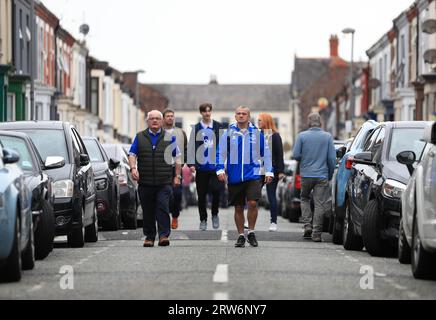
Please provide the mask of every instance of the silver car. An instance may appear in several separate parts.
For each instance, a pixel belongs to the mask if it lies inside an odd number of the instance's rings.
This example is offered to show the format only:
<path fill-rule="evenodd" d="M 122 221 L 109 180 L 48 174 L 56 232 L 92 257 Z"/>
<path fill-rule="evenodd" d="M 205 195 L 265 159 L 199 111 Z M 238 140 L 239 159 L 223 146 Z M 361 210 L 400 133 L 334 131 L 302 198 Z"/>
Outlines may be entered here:
<path fill-rule="evenodd" d="M 404 152 L 398 155 L 397 160 L 401 163 L 407 166 L 412 175 L 402 198 L 402 220 L 400 225 L 399 242 L 399 259 L 401 263 L 406 264 L 411 263 L 413 276 L 418 279 L 436 279 L 436 173 L 436 123 L 426 129 L 424 136 L 424 141 L 428 143 L 422 155 L 417 155 L 409 151 Z M 418 164 L 415 169 L 414 165 L 418 159 Z"/>

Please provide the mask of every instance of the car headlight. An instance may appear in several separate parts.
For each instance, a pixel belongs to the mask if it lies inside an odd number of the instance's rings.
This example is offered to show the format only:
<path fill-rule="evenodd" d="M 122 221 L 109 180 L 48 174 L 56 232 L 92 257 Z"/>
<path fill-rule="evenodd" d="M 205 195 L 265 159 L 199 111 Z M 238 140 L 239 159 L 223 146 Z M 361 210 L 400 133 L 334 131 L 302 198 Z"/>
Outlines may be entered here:
<path fill-rule="evenodd" d="M 388 197 L 393 198 L 401 199 L 401 197 L 403 193 L 406 189 L 406 185 L 397 181 L 388 179 L 383 185 L 382 190 L 384 195 Z"/>
<path fill-rule="evenodd" d="M 100 190 L 105 190 L 107 188 L 108 184 L 108 183 L 107 179 L 99 179 L 101 180 L 96 180 L 95 182 L 95 186 L 97 190 L 102 191 Z"/>
<path fill-rule="evenodd" d="M 74 182 L 70 180 L 60 180 L 62 181 L 57 181 L 53 183 L 53 187 L 55 198 L 69 198 L 73 197 L 74 186 Z"/>

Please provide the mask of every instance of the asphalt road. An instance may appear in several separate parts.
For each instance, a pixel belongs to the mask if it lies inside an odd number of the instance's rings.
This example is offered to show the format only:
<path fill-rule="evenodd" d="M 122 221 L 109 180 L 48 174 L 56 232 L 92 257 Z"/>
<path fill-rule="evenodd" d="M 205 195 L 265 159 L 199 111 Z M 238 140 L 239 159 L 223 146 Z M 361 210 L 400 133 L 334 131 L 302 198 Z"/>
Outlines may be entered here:
<path fill-rule="evenodd" d="M 269 219 L 267 211 L 261 210 L 257 231 L 260 248 L 235 249 L 236 235 L 232 210 L 221 210 L 221 229 L 217 231 L 198 232 L 198 219 L 195 207 L 182 212 L 179 230 L 173 232 L 170 247 L 146 249 L 142 247 L 143 231 L 100 232 L 98 244 L 88 244 L 82 249 L 67 249 L 63 238 L 57 240 L 55 250 L 46 260 L 37 262 L 34 270 L 24 272 L 21 282 L 12 284 L 0 284 L 0 299 L 49 300 L 103 299 L 130 300 L 140 299 L 151 300 L 259 300 L 339 299 L 344 300 L 436 299 L 436 281 L 415 281 L 408 266 L 401 265 L 395 258 L 372 258 L 365 252 L 349 252 L 331 243 L 331 236 L 325 235 L 323 243 L 318 244 L 302 239 L 302 225 L 291 224 L 283 219 L 279 220 L 279 233 L 268 233 Z"/>

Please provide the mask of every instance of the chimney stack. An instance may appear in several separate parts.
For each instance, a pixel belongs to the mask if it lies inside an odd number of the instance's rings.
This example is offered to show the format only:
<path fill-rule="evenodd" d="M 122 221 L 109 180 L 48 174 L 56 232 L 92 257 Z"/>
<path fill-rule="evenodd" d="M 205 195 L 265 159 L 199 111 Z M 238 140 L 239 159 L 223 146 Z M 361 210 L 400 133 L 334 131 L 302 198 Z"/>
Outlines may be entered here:
<path fill-rule="evenodd" d="M 330 39 L 330 57 L 333 58 L 338 58 L 339 56 L 339 40 L 337 35 L 332 35 Z"/>

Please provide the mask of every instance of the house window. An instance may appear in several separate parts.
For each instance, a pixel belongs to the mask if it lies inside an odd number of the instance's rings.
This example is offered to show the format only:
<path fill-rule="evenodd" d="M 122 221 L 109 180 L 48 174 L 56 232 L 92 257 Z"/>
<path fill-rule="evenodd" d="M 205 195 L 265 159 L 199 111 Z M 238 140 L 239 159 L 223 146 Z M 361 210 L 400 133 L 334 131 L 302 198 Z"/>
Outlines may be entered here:
<path fill-rule="evenodd" d="M 99 97 L 99 79 L 95 77 L 91 78 L 91 111 L 94 115 L 98 115 Z"/>
<path fill-rule="evenodd" d="M 7 97 L 7 104 L 6 117 L 6 121 L 15 121 L 16 117 L 15 100 L 15 96 L 12 94 L 8 94 Z"/>

